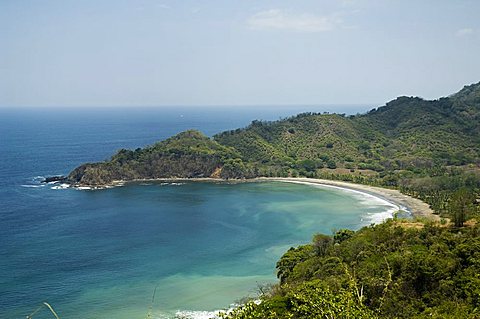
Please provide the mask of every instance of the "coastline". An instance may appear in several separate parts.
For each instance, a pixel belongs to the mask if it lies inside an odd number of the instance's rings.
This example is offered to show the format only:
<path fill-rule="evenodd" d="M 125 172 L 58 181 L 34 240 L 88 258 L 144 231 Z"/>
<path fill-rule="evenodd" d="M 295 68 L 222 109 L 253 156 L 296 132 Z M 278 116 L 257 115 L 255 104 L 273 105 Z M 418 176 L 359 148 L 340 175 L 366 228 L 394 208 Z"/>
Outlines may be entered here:
<path fill-rule="evenodd" d="M 404 194 L 397 190 L 378 187 L 360 184 L 350 183 L 342 181 L 308 178 L 297 178 L 285 177 L 287 178 L 277 177 L 273 178 L 267 177 L 262 177 L 254 179 L 260 181 L 278 181 L 315 184 L 339 188 L 361 192 L 383 199 L 400 207 L 404 207 L 415 217 L 425 218 L 434 221 L 440 221 L 440 217 L 434 213 L 434 211 L 430 208 L 428 204 L 420 200 Z"/>
<path fill-rule="evenodd" d="M 118 180 L 107 185 L 97 186 L 91 186 L 71 185 L 71 187 L 82 190 L 95 190 L 123 186 L 130 183 L 155 182 L 180 182 L 184 181 L 203 182 L 222 182 L 237 183 L 252 182 L 275 181 L 312 184 L 354 191 L 374 196 L 398 206 L 399 207 L 408 211 L 414 217 L 425 218 L 434 221 L 440 221 L 440 217 L 434 213 L 427 203 L 420 200 L 404 194 L 397 190 L 367 185 L 351 183 L 342 181 L 331 180 L 311 178 L 291 177 L 258 177 L 251 179 L 235 179 L 227 180 L 219 178 L 169 178 L 139 179 L 126 181 Z"/>

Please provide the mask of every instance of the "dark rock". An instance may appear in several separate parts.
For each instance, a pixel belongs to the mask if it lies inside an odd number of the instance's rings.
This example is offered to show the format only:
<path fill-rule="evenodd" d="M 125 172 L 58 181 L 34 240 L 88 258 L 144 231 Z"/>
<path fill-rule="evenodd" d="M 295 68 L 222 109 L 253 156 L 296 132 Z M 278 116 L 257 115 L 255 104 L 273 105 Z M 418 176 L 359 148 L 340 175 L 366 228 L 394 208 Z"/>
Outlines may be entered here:
<path fill-rule="evenodd" d="M 60 175 L 58 176 L 53 176 L 47 177 L 41 182 L 44 183 L 57 182 L 61 182 L 66 181 L 67 177 Z"/>

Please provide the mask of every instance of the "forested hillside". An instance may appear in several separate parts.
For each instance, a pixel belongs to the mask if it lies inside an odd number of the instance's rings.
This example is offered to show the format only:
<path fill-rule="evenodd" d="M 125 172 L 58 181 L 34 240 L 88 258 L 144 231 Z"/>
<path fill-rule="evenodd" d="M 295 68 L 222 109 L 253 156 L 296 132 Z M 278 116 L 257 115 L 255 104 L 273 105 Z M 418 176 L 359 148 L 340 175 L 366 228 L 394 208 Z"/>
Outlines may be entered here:
<path fill-rule="evenodd" d="M 478 162 L 480 151 L 479 121 L 480 117 L 480 83 L 465 88 L 453 96 L 433 101 L 427 101 L 420 98 L 401 97 L 365 114 L 347 117 L 335 114 L 317 114 L 305 113 L 281 121 L 269 122 L 254 121 L 247 128 L 224 132 L 214 136 L 215 140 L 221 144 L 234 147 L 240 152 L 243 160 L 257 162 L 259 166 L 275 167 L 284 174 L 294 174 L 310 172 L 323 167 L 333 168 L 340 167 L 351 169 L 370 169 L 378 172 L 395 170 L 431 168 L 440 165 L 462 165 Z"/>
<path fill-rule="evenodd" d="M 220 167 L 224 168 L 223 175 L 228 171 L 228 164 L 232 158 L 238 158 L 238 153 L 232 148 L 221 145 L 197 131 L 187 131 L 143 149 L 130 150 L 122 149 L 107 162 L 88 164 L 81 165 L 70 173 L 68 178 L 71 182 L 88 185 L 104 185 L 116 180 L 129 180 L 149 178 L 176 177 L 182 178 L 207 177 L 222 177 Z"/>
<path fill-rule="evenodd" d="M 465 215 L 473 215 L 479 212 L 478 197 L 480 182 L 480 82 L 466 87 L 451 96 L 430 101 L 415 97 L 400 97 L 367 113 L 352 116 L 306 113 L 273 122 L 254 121 L 247 127 L 217 134 L 211 139 L 196 131 L 187 131 L 143 149 L 121 150 L 106 162 L 81 165 L 69 174 L 68 179 L 71 184 L 102 186 L 117 180 L 127 181 L 140 179 L 213 177 L 226 179 L 250 178 L 262 176 L 278 177 L 301 176 L 334 179 L 401 189 L 404 193 L 417 197 L 429 203 L 437 213 L 455 219 L 453 210 L 457 210 L 459 194 L 466 194 Z"/>

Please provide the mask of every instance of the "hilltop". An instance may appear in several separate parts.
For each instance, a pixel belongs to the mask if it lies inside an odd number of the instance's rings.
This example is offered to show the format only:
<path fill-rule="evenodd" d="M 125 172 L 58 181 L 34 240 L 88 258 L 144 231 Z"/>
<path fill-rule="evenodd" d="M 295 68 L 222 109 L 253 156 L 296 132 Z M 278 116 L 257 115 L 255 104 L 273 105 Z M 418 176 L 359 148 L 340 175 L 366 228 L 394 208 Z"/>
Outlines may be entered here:
<path fill-rule="evenodd" d="M 193 130 L 189 130 L 148 147 L 132 150 L 120 149 L 109 161 L 82 165 L 73 170 L 68 176 L 68 181 L 82 185 L 104 185 L 116 180 L 125 181 L 139 179 L 152 179 L 170 177 L 188 178 L 209 177 L 224 177 L 236 176 L 228 171 L 228 164 L 231 159 L 240 157 L 236 150 L 230 147 L 222 145 L 208 138 L 200 132 Z"/>

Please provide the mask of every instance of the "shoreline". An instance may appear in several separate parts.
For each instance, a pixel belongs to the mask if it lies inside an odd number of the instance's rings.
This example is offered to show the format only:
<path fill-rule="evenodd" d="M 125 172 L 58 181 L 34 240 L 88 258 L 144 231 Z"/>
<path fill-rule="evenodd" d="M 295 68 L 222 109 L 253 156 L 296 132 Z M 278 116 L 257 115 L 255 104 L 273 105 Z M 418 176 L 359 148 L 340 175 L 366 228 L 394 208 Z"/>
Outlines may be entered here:
<path fill-rule="evenodd" d="M 420 200 L 404 194 L 397 190 L 367 185 L 351 183 L 342 181 L 308 178 L 290 178 L 292 177 L 281 178 L 283 177 L 275 178 L 265 177 L 267 178 L 257 178 L 254 180 L 265 181 L 278 181 L 315 184 L 317 185 L 333 187 L 355 191 L 374 196 L 396 205 L 402 208 L 406 208 L 411 213 L 413 217 L 420 217 L 435 221 L 440 221 L 440 217 L 434 213 L 434 211 L 430 208 L 428 204 Z"/>
<path fill-rule="evenodd" d="M 96 190 L 122 186 L 131 183 L 154 182 L 180 182 L 184 181 L 197 182 L 220 182 L 237 183 L 254 182 L 273 181 L 315 184 L 321 186 L 333 187 L 358 192 L 377 197 L 408 211 L 414 217 L 425 218 L 434 221 L 440 221 L 440 216 L 436 215 L 427 203 L 420 200 L 404 194 L 397 190 L 361 184 L 350 183 L 342 181 L 311 178 L 291 177 L 259 177 L 251 179 L 235 179 L 229 180 L 218 178 L 169 178 L 139 179 L 126 181 L 118 180 L 107 185 L 97 186 L 93 186 L 71 185 L 70 187 L 82 190 Z"/>

